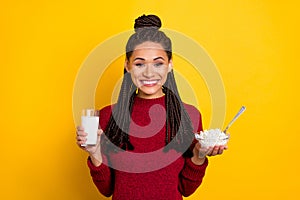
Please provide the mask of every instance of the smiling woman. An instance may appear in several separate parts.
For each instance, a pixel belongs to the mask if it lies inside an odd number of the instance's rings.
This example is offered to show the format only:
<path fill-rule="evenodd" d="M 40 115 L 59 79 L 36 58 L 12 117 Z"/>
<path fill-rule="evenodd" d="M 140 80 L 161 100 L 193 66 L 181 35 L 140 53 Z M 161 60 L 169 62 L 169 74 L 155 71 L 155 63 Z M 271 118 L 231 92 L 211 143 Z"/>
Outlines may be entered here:
<path fill-rule="evenodd" d="M 100 109 L 100 127 L 98 141 L 95 146 L 80 146 L 86 142 L 86 134 L 83 127 L 78 127 L 77 134 L 77 145 L 89 153 L 88 164 L 94 182 L 100 192 L 107 197 L 113 195 L 113 199 L 145 199 L 179 200 L 194 193 L 201 183 L 208 163 L 206 155 L 210 156 L 222 154 L 227 147 L 223 145 L 203 148 L 196 142 L 194 133 L 202 130 L 201 113 L 193 106 L 186 104 L 182 101 L 178 92 L 172 67 L 172 42 L 160 29 L 162 23 L 156 15 L 144 15 L 135 20 L 135 32 L 129 39 L 126 46 L 126 59 L 124 65 L 124 75 L 117 103 Z"/>
<path fill-rule="evenodd" d="M 135 47 L 136 48 L 129 60 L 126 59 L 125 66 L 126 70 L 130 73 L 133 83 L 137 86 L 139 90 L 137 95 L 138 97 L 147 99 L 156 98 L 160 97 L 164 95 L 162 88 L 163 84 L 165 83 L 167 78 L 167 74 L 172 70 L 172 60 L 168 58 L 167 54 L 163 48 L 159 43 L 149 42 L 145 42 Z"/>

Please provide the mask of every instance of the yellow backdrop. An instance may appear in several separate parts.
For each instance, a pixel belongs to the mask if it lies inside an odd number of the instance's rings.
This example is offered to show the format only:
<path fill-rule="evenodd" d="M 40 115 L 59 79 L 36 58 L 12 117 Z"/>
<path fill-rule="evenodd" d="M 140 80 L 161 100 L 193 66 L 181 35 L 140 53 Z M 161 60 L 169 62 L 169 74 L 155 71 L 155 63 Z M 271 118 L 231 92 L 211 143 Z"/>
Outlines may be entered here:
<path fill-rule="evenodd" d="M 94 199 L 103 199 L 91 182 L 86 164 L 86 154 L 75 145 L 75 127 L 72 110 L 72 95 L 75 79 L 81 65 L 92 50 L 108 38 L 121 32 L 132 29 L 134 19 L 144 13 L 148 14 L 153 13 L 161 17 L 164 27 L 181 32 L 192 38 L 204 47 L 215 63 L 222 77 L 226 93 L 226 113 L 225 122 L 226 124 L 242 105 L 246 106 L 247 110 L 231 129 L 231 138 L 228 151 L 221 156 L 211 158 L 203 184 L 189 199 L 214 199 L 221 198 L 225 200 L 256 199 L 297 199 L 299 195 L 299 158 L 298 149 L 300 137 L 299 119 L 300 111 L 297 81 L 299 72 L 299 2 L 290 0 L 282 2 L 267 0 L 256 1 L 244 0 L 198 0 L 184 1 L 180 0 L 164 1 L 159 0 L 151 1 L 142 0 L 128 1 L 41 1 L 2 1 L 0 8 L 0 49 L 1 67 L 0 80 L 1 102 L 1 182 L 0 193 L 1 199 L 71 199 L 75 200 Z M 203 94 L 198 94 L 198 107 L 203 115 L 204 127 L 208 128 L 212 116 L 208 90 L 199 78 L 199 87 Z M 96 107 L 102 107 L 111 100 L 102 93 L 103 87 L 98 86 L 96 98 Z M 120 76 L 123 59 L 122 57 L 112 62 L 112 75 Z M 183 64 L 190 64 L 178 56 L 174 58 L 174 69 L 184 70 Z M 109 84 L 110 79 L 104 79 L 104 84 Z M 189 101 L 188 97 L 183 95 L 184 100 Z"/>

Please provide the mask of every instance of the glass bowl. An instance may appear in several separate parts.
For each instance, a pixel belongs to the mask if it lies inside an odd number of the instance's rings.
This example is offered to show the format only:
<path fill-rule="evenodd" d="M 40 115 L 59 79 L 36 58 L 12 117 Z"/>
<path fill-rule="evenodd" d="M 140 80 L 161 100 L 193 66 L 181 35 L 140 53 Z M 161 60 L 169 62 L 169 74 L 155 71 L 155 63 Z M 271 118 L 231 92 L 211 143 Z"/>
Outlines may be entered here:
<path fill-rule="evenodd" d="M 198 140 L 201 145 L 201 147 L 207 148 L 208 147 L 212 147 L 218 145 L 226 145 L 229 139 L 229 135 L 227 134 L 226 134 L 219 129 L 208 129 L 210 130 L 205 130 L 195 134 L 195 138 Z"/>

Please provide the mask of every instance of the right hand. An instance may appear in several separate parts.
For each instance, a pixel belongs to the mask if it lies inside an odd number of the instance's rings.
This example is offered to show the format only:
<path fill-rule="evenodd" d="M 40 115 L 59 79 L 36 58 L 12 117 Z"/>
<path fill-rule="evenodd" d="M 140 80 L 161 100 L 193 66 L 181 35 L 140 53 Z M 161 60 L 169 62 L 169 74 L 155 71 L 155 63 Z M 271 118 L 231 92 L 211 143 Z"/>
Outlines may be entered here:
<path fill-rule="evenodd" d="M 82 126 L 78 126 L 77 128 L 76 135 L 77 145 L 82 149 L 89 153 L 89 157 L 90 156 L 92 161 L 95 166 L 99 166 L 102 162 L 101 150 L 100 145 L 100 139 L 103 132 L 103 130 L 102 129 L 98 129 L 97 134 L 98 134 L 97 141 L 96 145 L 92 145 L 82 146 L 86 142 L 87 138 L 86 140 L 87 133 L 84 132 L 84 128 Z"/>

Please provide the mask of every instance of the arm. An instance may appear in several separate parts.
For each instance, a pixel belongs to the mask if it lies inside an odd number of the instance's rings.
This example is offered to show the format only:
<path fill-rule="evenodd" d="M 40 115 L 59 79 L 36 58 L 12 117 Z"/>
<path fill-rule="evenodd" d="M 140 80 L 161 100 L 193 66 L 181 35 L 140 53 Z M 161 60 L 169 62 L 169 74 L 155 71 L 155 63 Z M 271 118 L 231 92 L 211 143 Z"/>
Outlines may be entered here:
<path fill-rule="evenodd" d="M 113 170 L 105 164 L 103 163 L 107 163 L 107 161 L 106 156 L 102 155 L 103 162 L 98 166 L 95 166 L 92 161 L 90 156 L 87 161 L 91 176 L 94 183 L 100 193 L 107 197 L 111 196 L 113 192 L 113 184 L 114 186 L 113 179 L 114 181 L 113 174 Z"/>
<path fill-rule="evenodd" d="M 194 151 L 197 149 L 193 148 L 198 145 L 196 140 L 194 140 L 190 147 L 193 152 L 193 156 L 191 158 L 189 157 L 185 157 L 185 163 L 183 168 L 180 174 L 179 175 L 179 183 L 178 188 L 180 192 L 183 196 L 188 196 L 195 192 L 195 191 L 200 185 L 205 174 L 205 171 L 208 164 L 208 160 L 206 157 L 200 158 L 197 157 L 197 152 Z M 202 125 L 202 121 L 200 112 L 193 106 L 186 104 L 185 103 L 185 108 L 190 118 L 193 125 L 193 128 L 194 132 L 199 132 L 203 130 Z"/>
<path fill-rule="evenodd" d="M 179 184 L 178 188 L 181 194 L 186 197 L 187 196 L 188 196 L 195 192 L 195 190 L 199 187 L 202 182 L 203 176 L 204 178 L 206 168 L 208 164 L 208 159 L 204 157 L 204 161 L 201 165 L 197 165 L 192 162 L 191 158 L 185 158 L 185 164 L 183 169 L 179 175 Z"/>
<path fill-rule="evenodd" d="M 77 143 L 79 147 L 89 153 L 88 161 L 87 162 L 93 181 L 99 192 L 108 197 L 112 195 L 113 191 L 113 182 L 112 169 L 109 168 L 107 164 L 107 157 L 101 153 L 100 140 L 102 132 L 103 133 L 101 129 L 99 129 L 98 134 L 97 144 L 93 146 L 80 146 L 85 143 L 87 134 L 84 132 L 83 127 L 78 127 L 77 134 Z"/>
<path fill-rule="evenodd" d="M 96 146 L 81 146 L 81 144 L 84 144 L 86 140 L 86 134 L 83 129 L 83 127 L 78 127 L 77 134 L 77 143 L 79 147 L 89 153 L 89 156 L 87 162 L 93 182 L 101 194 L 108 197 L 112 195 L 113 191 L 114 181 L 113 169 L 110 168 L 108 164 L 107 157 L 100 152 L 102 152 L 102 148 L 100 144 L 101 138 L 103 132 L 101 128 L 98 133 L 98 138 Z M 112 107 L 108 106 L 100 110 L 100 126 L 105 128 L 108 122 L 111 112 L 111 108 Z"/>
<path fill-rule="evenodd" d="M 227 146 L 217 146 L 206 148 L 201 148 L 200 143 L 196 140 L 194 140 L 190 148 L 193 149 L 193 156 L 190 158 L 185 158 L 185 164 L 179 176 L 179 187 L 178 185 L 179 190 L 183 196 L 188 196 L 195 192 L 195 190 L 199 187 L 202 182 L 203 178 L 205 174 L 205 171 L 208 165 L 208 160 L 206 156 L 210 156 L 221 155 L 223 151 L 227 149 Z M 202 125 L 201 114 L 196 108 L 192 106 L 186 105 L 186 109 L 190 117 L 194 127 L 194 132 L 199 132 L 203 130 Z"/>

